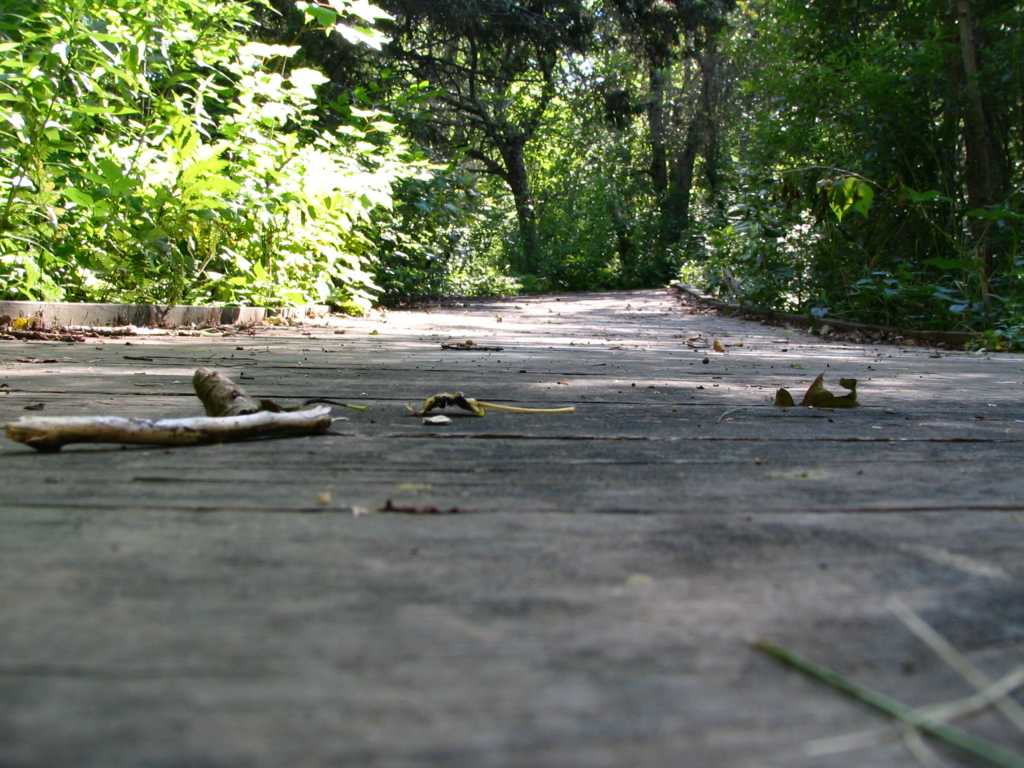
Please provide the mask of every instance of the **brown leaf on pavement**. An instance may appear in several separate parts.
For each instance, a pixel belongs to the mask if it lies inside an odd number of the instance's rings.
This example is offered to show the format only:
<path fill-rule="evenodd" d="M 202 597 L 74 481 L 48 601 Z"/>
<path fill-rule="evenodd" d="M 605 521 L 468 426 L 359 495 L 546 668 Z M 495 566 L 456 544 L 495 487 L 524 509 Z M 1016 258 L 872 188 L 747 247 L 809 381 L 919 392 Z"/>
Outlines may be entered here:
<path fill-rule="evenodd" d="M 812 382 L 799 405 L 803 407 L 832 408 L 841 408 L 858 407 L 856 390 L 857 380 L 850 378 L 840 379 L 840 385 L 849 390 L 847 394 L 840 396 L 835 395 L 823 385 L 824 372 Z M 780 407 L 794 407 L 796 404 L 791 394 L 784 388 L 777 391 L 774 405 Z"/>

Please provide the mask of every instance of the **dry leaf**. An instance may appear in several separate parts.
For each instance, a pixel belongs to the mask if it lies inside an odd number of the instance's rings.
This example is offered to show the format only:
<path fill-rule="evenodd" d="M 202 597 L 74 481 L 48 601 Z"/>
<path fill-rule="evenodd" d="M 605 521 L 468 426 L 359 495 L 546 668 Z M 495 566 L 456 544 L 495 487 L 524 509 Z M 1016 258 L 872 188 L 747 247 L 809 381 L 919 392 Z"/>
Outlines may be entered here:
<path fill-rule="evenodd" d="M 840 385 L 851 391 L 845 395 L 837 396 L 823 386 L 824 373 L 822 373 L 811 384 L 799 405 L 805 407 L 830 408 L 837 408 L 858 407 L 856 390 L 857 380 L 850 378 L 840 379 Z M 794 407 L 795 403 L 790 393 L 784 388 L 777 391 L 774 405 L 781 407 Z"/>
<path fill-rule="evenodd" d="M 714 340 L 713 347 L 714 351 L 721 353 L 725 353 L 725 348 L 719 340 Z"/>
<path fill-rule="evenodd" d="M 784 388 L 780 388 L 776 394 L 774 405 L 778 407 L 795 407 L 795 402 L 791 394 Z"/>
<path fill-rule="evenodd" d="M 846 378 L 840 380 L 840 385 L 852 391 L 843 396 L 836 396 L 824 387 L 823 382 L 824 372 L 815 379 L 805 395 L 801 405 L 809 407 L 823 407 L 832 408 L 855 407 L 859 405 L 856 400 L 856 389 L 857 383 L 856 379 Z"/>

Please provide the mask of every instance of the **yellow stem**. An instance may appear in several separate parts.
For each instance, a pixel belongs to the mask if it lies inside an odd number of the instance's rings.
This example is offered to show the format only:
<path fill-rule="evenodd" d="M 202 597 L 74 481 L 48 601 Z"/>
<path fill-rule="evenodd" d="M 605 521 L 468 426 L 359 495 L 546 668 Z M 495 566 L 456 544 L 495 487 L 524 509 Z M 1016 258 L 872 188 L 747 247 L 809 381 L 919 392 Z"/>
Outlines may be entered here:
<path fill-rule="evenodd" d="M 555 408 L 531 408 L 508 406 L 489 403 L 478 401 L 474 402 L 482 408 L 524 413 L 566 413 L 575 411 L 575 407 Z"/>

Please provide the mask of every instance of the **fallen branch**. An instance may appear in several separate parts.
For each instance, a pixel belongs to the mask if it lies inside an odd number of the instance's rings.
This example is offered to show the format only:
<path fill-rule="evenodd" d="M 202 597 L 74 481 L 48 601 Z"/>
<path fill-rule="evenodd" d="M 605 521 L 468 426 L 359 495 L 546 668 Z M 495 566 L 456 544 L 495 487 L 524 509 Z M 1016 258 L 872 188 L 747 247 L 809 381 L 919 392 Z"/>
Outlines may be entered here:
<path fill-rule="evenodd" d="M 499 346 L 486 346 L 478 345 L 474 342 L 470 340 L 465 342 L 442 343 L 441 348 L 445 350 L 457 350 L 480 351 L 492 351 L 497 352 L 504 351 L 504 348 Z"/>
<path fill-rule="evenodd" d="M 67 332 L 91 336 L 104 337 L 112 337 L 133 336 L 138 335 L 138 329 L 135 325 L 112 326 L 68 325 L 60 327 L 61 332 Z"/>
<path fill-rule="evenodd" d="M 7 329 L 0 332 L 0 338 L 19 340 L 52 341 L 69 342 L 85 342 L 85 336 L 77 333 L 70 333 L 52 332 L 33 330 L 27 330 Z"/>
<path fill-rule="evenodd" d="M 6 437 L 44 452 L 58 451 L 64 445 L 74 443 L 106 443 L 172 445 L 196 445 L 264 437 L 275 437 L 319 434 L 327 431 L 333 422 L 329 407 L 323 406 L 301 410 L 286 410 L 271 401 L 254 399 L 219 372 L 200 367 L 193 376 L 193 386 L 207 413 L 207 417 L 198 417 L 154 420 L 105 416 L 89 417 L 25 417 L 5 426 Z"/>
<path fill-rule="evenodd" d="M 317 407 L 301 411 L 276 413 L 264 411 L 239 416 L 203 417 L 153 420 L 116 417 L 24 417 L 4 427 L 7 437 L 43 452 L 53 452 L 70 443 L 106 443 L 172 445 L 197 445 L 257 438 L 321 434 L 329 429 L 333 420 L 328 407 Z"/>

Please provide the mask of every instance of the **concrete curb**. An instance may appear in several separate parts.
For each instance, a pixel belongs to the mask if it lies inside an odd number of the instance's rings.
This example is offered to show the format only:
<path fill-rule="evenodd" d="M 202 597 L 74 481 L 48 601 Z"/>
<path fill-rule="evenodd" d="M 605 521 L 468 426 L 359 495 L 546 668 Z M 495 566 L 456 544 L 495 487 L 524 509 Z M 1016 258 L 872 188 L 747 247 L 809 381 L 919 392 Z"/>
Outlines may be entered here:
<path fill-rule="evenodd" d="M 731 314 L 789 323 L 808 328 L 820 328 L 826 325 L 842 331 L 856 331 L 872 334 L 880 334 L 882 338 L 891 339 L 898 337 L 909 338 L 930 343 L 962 348 L 976 339 L 979 334 L 966 332 L 920 330 L 867 324 L 826 317 L 813 318 L 800 314 L 790 313 L 760 308 L 752 305 L 727 302 L 711 297 L 688 285 L 677 282 L 672 286 L 707 305 Z"/>
<path fill-rule="evenodd" d="M 329 311 L 328 307 L 319 305 L 273 309 L 257 307 L 177 306 L 43 302 L 21 301 L 0 301 L 0 315 L 7 315 L 12 318 L 25 317 L 39 318 L 45 327 L 62 326 L 118 326 L 131 325 L 143 327 L 210 326 L 260 323 L 270 316 L 293 318 L 326 315 Z"/>

